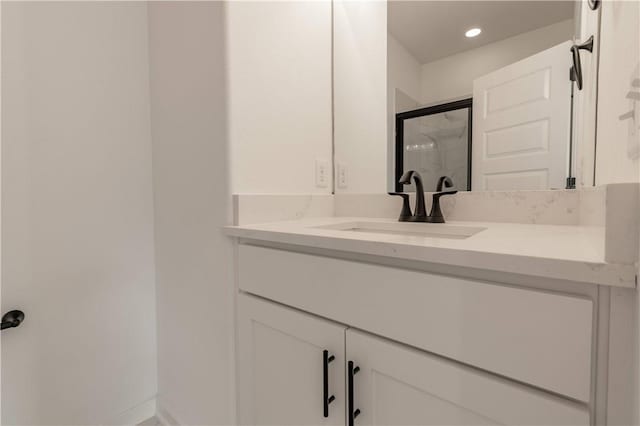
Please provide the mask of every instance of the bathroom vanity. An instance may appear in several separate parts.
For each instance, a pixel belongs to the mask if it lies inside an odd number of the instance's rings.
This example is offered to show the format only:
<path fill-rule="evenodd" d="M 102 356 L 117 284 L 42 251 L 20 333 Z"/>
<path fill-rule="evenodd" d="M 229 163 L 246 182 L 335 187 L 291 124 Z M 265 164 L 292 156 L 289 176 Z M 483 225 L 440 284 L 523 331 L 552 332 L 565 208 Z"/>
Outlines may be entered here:
<path fill-rule="evenodd" d="M 606 262 L 605 241 L 612 231 L 605 226 L 551 225 L 517 223 L 455 222 L 444 224 L 400 223 L 391 218 L 327 217 L 228 227 L 226 232 L 236 238 L 238 410 L 240 424 L 447 424 L 572 425 L 613 424 L 625 404 L 625 361 L 630 354 L 631 324 L 623 321 L 631 293 L 635 292 L 635 265 Z"/>
<path fill-rule="evenodd" d="M 554 23 L 522 35 L 540 45 L 516 50 L 518 55 L 480 71 L 476 66 L 494 56 L 454 34 L 447 36 L 453 7 L 468 8 L 461 3 L 407 2 L 333 2 L 332 55 L 333 114 L 331 147 L 335 184 L 327 191 L 326 168 L 316 159 L 314 194 L 322 196 L 299 196 L 301 211 L 287 210 L 295 196 L 239 193 L 234 200 L 236 225 L 225 228 L 235 240 L 237 411 L 239 424 L 338 425 L 630 425 L 637 419 L 637 348 L 636 279 L 638 256 L 638 137 L 635 129 L 619 115 L 638 106 L 621 100 L 629 91 L 619 90 L 617 103 L 601 104 L 596 118 L 595 100 L 609 92 L 607 80 L 636 85 L 631 56 L 618 66 L 600 67 L 603 88 L 597 91 L 600 42 L 611 43 L 599 30 L 608 26 L 611 3 L 602 6 L 602 21 L 597 2 L 580 2 L 582 7 L 541 11 L 539 16 L 556 16 Z M 448 191 L 441 204 L 446 224 L 432 223 L 440 209 L 424 205 L 423 191 Z M 515 2 L 506 22 L 526 22 L 536 11 L 529 10 L 518 20 L 515 13 L 526 2 Z M 418 194 L 413 214 L 400 206 L 414 187 Z M 504 2 L 487 15 L 507 14 Z M 312 172 L 291 173 L 288 164 L 286 180 Z M 625 70 L 623 77 L 609 77 L 613 69 Z M 403 200 L 383 193 L 400 190 Z M 427 33 L 443 22 L 442 33 Z M 528 2 L 540 8 L 547 2 Z M 447 42 L 461 42 L 459 50 Z"/>

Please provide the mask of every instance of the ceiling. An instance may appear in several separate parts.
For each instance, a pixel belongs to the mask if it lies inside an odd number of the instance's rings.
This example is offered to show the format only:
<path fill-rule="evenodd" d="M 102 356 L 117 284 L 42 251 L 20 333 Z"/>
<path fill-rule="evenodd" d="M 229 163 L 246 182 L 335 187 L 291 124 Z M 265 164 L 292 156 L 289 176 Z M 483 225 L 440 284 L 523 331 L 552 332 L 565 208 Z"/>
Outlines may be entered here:
<path fill-rule="evenodd" d="M 389 32 L 415 56 L 422 64 L 484 45 L 571 18 L 574 12 L 574 1 L 455 1 L 388 1 L 388 16 Z M 464 36 L 465 31 L 474 27 L 482 28 L 482 33 L 473 39 Z"/>

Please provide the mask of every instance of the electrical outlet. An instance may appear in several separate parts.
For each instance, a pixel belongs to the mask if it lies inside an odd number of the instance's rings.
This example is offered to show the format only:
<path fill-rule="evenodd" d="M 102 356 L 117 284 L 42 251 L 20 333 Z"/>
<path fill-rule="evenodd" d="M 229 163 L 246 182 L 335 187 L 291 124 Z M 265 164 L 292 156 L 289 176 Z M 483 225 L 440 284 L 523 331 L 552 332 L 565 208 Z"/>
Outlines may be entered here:
<path fill-rule="evenodd" d="M 348 186 L 348 173 L 346 164 L 342 163 L 338 163 L 337 166 L 337 178 L 336 176 L 337 184 L 338 188 L 347 188 Z"/>
<path fill-rule="evenodd" d="M 315 171 L 316 171 L 315 177 L 317 187 L 324 188 L 328 187 L 329 183 L 330 174 L 329 173 L 329 162 L 325 160 L 316 159 L 316 167 Z"/>

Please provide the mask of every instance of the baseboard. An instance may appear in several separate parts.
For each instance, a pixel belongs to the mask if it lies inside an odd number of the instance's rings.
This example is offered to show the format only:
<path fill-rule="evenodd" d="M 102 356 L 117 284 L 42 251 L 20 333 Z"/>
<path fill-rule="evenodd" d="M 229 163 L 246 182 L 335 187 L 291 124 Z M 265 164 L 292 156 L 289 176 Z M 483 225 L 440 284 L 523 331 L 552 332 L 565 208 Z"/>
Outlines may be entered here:
<path fill-rule="evenodd" d="M 156 398 L 154 397 L 125 411 L 117 416 L 114 421 L 109 423 L 115 425 L 137 425 L 156 415 Z"/>
<path fill-rule="evenodd" d="M 164 409 L 157 404 L 155 415 L 159 422 L 163 426 L 179 426 L 180 424 L 173 416 Z"/>

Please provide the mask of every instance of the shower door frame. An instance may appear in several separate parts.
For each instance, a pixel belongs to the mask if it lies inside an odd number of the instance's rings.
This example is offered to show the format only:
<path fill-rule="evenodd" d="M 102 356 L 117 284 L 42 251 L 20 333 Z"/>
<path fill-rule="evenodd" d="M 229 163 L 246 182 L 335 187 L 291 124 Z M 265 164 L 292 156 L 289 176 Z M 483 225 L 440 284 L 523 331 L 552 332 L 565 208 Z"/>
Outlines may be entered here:
<path fill-rule="evenodd" d="M 417 109 L 396 114 L 395 125 L 395 192 L 403 192 L 403 185 L 398 182 L 404 171 L 404 120 L 456 110 L 468 108 L 468 145 L 467 166 L 468 170 L 467 177 L 467 185 L 466 190 L 471 192 L 472 142 L 472 127 L 473 105 L 473 98 L 466 98 L 460 100 Z M 461 187 L 457 189 L 463 190 Z"/>

